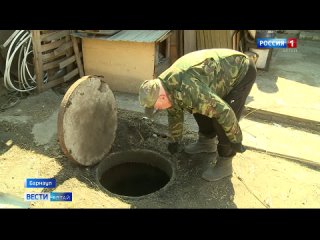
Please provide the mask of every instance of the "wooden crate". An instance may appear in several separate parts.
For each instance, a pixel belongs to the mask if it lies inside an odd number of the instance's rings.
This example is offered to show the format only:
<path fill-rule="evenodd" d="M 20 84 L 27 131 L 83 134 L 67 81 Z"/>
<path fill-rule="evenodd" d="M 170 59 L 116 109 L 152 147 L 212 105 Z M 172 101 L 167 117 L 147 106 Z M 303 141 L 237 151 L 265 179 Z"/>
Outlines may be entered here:
<path fill-rule="evenodd" d="M 70 35 L 72 30 L 32 30 L 32 36 L 34 59 L 35 72 L 38 92 L 42 92 L 59 84 L 66 82 L 75 78 L 76 76 L 81 77 L 84 75 L 83 67 L 81 58 L 82 54 L 79 50 L 79 43 L 77 39 Z"/>

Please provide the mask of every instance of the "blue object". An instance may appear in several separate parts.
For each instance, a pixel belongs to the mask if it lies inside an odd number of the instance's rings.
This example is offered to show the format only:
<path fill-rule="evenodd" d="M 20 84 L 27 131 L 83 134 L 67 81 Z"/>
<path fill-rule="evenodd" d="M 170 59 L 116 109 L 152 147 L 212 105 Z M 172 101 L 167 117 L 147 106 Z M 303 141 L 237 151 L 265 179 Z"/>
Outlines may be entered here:
<path fill-rule="evenodd" d="M 25 188 L 55 188 L 56 186 L 56 180 L 53 178 L 27 178 L 25 182 Z"/>

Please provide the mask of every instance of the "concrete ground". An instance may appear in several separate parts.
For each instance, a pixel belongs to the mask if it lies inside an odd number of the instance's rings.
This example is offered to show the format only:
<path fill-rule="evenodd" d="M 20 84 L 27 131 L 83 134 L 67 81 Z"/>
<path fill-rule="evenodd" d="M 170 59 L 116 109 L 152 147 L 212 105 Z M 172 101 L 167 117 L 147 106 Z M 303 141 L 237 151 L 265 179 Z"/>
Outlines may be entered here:
<path fill-rule="evenodd" d="M 273 49 L 269 72 L 260 71 L 252 90 L 247 100 L 247 106 L 254 109 L 267 111 L 273 113 L 294 117 L 301 121 L 306 120 L 314 121 L 314 124 L 320 124 L 320 96 L 319 92 L 320 82 L 320 41 L 298 40 L 297 49 Z"/>
<path fill-rule="evenodd" d="M 248 149 L 245 153 L 236 155 L 233 162 L 234 173 L 232 177 L 214 183 L 206 182 L 200 179 L 202 167 L 201 163 L 188 158 L 176 162 L 177 177 L 170 187 L 164 192 L 138 200 L 125 200 L 101 191 L 90 177 L 94 169 L 80 167 L 67 160 L 61 152 L 57 143 L 56 117 L 62 97 L 51 90 L 35 96 L 28 97 L 12 108 L 0 113 L 1 150 L 0 155 L 0 200 L 7 201 L 21 199 L 25 191 L 23 184 L 26 177 L 55 177 L 59 183 L 56 191 L 73 191 L 74 200 L 70 203 L 62 202 L 58 203 L 40 202 L 31 203 L 28 207 L 35 208 L 52 208 L 56 207 L 77 208 L 320 208 L 320 157 L 318 149 L 320 138 L 319 132 L 306 124 L 301 128 L 298 122 L 285 120 L 288 118 L 318 125 L 320 119 L 319 96 L 318 92 L 320 71 L 317 65 L 316 56 L 320 54 L 320 42 L 299 40 L 296 53 L 284 52 L 280 49 L 274 51 L 268 72 L 259 71 L 256 83 L 248 98 L 247 107 L 254 110 L 245 114 L 240 122 L 244 135 L 244 144 Z M 137 95 L 114 92 L 119 110 L 128 110 L 138 114 L 144 111 L 139 105 Z M 197 129 L 196 123 L 190 114 L 186 114 L 186 136 L 196 136 Z M 167 125 L 166 113 L 164 112 L 157 117 L 156 122 Z M 279 121 L 269 120 L 273 114 L 277 114 Z M 9 197 L 2 198 L 1 193 L 10 193 Z M 18 202 L 13 207 L 27 207 Z M 266 110 L 259 115 L 255 114 L 261 109 Z"/>

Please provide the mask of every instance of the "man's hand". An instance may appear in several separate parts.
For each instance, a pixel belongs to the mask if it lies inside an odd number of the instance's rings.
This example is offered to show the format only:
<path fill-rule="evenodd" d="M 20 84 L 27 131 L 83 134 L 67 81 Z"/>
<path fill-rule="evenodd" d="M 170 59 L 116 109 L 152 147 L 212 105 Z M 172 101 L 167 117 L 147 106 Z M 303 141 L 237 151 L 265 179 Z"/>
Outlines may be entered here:
<path fill-rule="evenodd" d="M 179 143 L 177 142 L 169 142 L 168 145 L 167 150 L 168 148 L 168 150 L 171 154 L 175 154 L 175 153 L 179 152 Z"/>

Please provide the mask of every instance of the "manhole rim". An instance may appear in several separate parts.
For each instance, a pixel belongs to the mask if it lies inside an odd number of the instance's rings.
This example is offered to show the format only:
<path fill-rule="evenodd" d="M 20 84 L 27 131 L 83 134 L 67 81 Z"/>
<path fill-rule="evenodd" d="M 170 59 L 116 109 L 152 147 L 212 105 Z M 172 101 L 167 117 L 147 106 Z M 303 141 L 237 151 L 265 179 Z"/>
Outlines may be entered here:
<path fill-rule="evenodd" d="M 135 150 L 131 150 L 119 151 L 111 153 L 104 157 L 95 167 L 95 179 L 98 186 L 100 190 L 108 194 L 108 195 L 122 199 L 133 200 L 137 200 L 152 196 L 158 194 L 167 190 L 173 183 L 176 178 L 176 167 L 173 161 L 168 160 L 168 158 L 171 159 L 171 157 L 166 158 L 167 156 L 156 151 L 147 149 L 133 149 Z M 169 176 L 169 181 L 162 187 L 158 190 L 155 191 L 151 193 L 140 196 L 130 196 L 117 194 L 110 191 L 103 186 L 100 182 L 99 175 L 100 167 L 108 162 L 108 158 L 109 159 L 117 155 L 125 154 L 131 152 L 145 152 L 157 155 L 165 162 L 166 162 L 171 169 L 171 176 Z M 131 161 L 126 162 L 143 163 L 143 161 L 136 161 L 135 159 Z M 105 171 L 115 166 L 120 165 L 118 164 L 113 164 L 108 168 L 103 171 Z M 154 166 L 165 172 L 166 172 L 167 175 L 167 172 L 157 166 Z"/>

